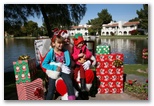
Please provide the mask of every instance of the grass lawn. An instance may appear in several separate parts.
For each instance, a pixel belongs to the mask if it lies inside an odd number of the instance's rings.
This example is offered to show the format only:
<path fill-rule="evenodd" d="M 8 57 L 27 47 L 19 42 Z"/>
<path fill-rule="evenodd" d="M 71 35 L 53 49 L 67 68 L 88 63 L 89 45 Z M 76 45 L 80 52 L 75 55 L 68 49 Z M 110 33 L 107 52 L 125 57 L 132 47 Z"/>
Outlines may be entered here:
<path fill-rule="evenodd" d="M 142 73 L 137 71 L 139 69 L 143 70 L 145 72 L 146 72 L 146 71 L 148 68 L 148 64 L 132 64 L 130 65 L 124 65 L 124 73 L 129 74 L 134 74 L 140 76 L 148 77 L 148 73 Z"/>

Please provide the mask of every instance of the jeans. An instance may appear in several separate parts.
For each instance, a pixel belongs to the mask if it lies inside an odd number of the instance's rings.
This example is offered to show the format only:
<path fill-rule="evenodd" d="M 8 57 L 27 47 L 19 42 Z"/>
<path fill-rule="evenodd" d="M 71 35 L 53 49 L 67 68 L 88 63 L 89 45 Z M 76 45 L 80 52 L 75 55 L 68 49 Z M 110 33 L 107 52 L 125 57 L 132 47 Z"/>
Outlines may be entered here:
<path fill-rule="evenodd" d="M 66 74 L 62 72 L 61 71 L 60 76 L 64 81 L 67 87 L 68 95 L 68 96 L 72 95 L 70 96 L 75 95 L 74 90 L 74 89 L 71 77 L 70 78 L 70 74 Z M 53 79 L 49 77 L 48 87 L 48 91 L 45 99 L 48 100 L 53 100 L 54 95 L 56 88 L 55 90 L 56 86 L 55 88 L 55 83 L 56 79 Z"/>
<path fill-rule="evenodd" d="M 68 95 L 68 96 L 72 95 L 70 96 L 75 95 L 74 90 L 73 84 L 70 74 L 66 74 L 62 72 L 61 73 L 60 75 L 61 77 L 64 81 L 67 87 Z"/>
<path fill-rule="evenodd" d="M 53 79 L 49 77 L 48 80 L 49 78 L 48 82 L 49 80 L 48 85 L 48 89 L 47 94 L 45 99 L 48 100 L 53 100 L 54 95 L 55 91 L 55 83 L 56 79 Z"/>

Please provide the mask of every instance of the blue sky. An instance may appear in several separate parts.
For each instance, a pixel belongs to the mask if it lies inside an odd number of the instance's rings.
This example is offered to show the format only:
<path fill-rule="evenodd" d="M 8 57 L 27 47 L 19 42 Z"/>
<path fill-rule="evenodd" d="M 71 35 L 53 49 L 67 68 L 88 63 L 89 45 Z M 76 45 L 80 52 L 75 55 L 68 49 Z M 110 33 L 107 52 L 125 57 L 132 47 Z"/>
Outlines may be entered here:
<path fill-rule="evenodd" d="M 113 15 L 112 16 L 112 19 L 116 21 L 129 21 L 129 20 L 134 18 L 138 16 L 136 13 L 136 11 L 141 9 L 142 7 L 143 9 L 143 4 L 87 4 L 87 10 L 85 15 L 81 21 L 80 24 L 82 24 L 82 25 L 87 23 L 89 19 L 90 20 L 98 17 L 97 13 L 99 12 L 99 14 L 102 10 L 103 9 L 107 9 L 109 14 Z M 42 20 L 41 16 L 38 20 L 38 18 L 32 18 L 32 17 L 28 20 L 33 20 L 33 21 L 38 23 L 38 26 L 41 26 L 42 24 Z"/>

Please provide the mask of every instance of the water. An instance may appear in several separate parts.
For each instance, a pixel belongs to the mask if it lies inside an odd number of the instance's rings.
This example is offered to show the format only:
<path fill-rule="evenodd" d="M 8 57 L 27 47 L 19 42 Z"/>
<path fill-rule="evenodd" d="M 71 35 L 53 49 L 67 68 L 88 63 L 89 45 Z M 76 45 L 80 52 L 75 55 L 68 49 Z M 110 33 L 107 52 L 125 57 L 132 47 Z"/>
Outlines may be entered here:
<path fill-rule="evenodd" d="M 85 37 L 86 40 L 91 40 L 95 42 L 95 45 L 98 45 L 104 43 L 104 42 L 109 44 L 111 48 L 111 53 L 123 53 L 124 55 L 124 64 L 142 64 L 142 51 L 144 48 L 148 48 L 148 40 L 146 39 L 104 39 L 96 38 L 93 36 L 91 37 Z M 18 57 L 21 55 L 28 55 L 32 58 L 35 58 L 34 41 L 36 39 L 16 39 L 12 38 L 10 39 L 4 39 L 4 72 L 8 72 L 13 71 L 13 62 L 18 60 Z M 92 45 L 90 42 L 88 45 L 88 48 L 92 49 Z"/>
<path fill-rule="evenodd" d="M 12 39 L 4 39 L 4 72 L 14 71 L 13 70 L 13 62 L 17 61 L 19 56 L 22 55 L 28 55 L 32 58 L 36 57 L 35 56 L 34 41 L 34 39 L 16 39 L 10 38 Z"/>

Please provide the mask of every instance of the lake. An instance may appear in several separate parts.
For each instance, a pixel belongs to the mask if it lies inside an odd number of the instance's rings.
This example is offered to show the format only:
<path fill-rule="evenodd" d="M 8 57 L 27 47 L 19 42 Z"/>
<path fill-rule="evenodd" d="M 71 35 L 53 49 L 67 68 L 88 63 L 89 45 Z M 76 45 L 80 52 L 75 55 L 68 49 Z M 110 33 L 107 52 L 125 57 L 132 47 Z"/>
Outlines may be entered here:
<path fill-rule="evenodd" d="M 85 40 L 90 40 L 95 42 L 95 46 L 105 43 L 107 43 L 111 48 L 111 53 L 123 53 L 124 55 L 124 64 L 142 64 L 143 61 L 142 56 L 142 51 L 144 48 L 148 48 L 148 39 L 104 39 L 96 38 L 93 36 L 91 37 L 85 37 Z M 34 43 L 35 39 L 23 39 L 5 38 L 4 41 L 4 72 L 8 72 L 13 71 L 13 62 L 18 60 L 18 57 L 21 55 L 28 55 L 32 58 L 35 58 L 35 54 Z M 88 48 L 92 49 L 92 44 L 90 43 L 86 46 L 88 46 Z"/>

